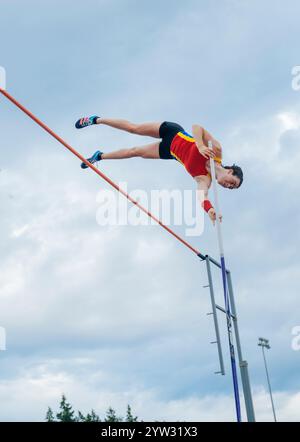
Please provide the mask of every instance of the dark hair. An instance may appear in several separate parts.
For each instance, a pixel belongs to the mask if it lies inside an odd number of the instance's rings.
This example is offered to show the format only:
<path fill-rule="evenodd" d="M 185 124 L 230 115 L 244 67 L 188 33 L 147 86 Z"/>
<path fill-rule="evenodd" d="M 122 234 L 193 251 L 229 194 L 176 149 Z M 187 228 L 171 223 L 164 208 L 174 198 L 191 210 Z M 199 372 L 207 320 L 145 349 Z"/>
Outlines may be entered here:
<path fill-rule="evenodd" d="M 242 169 L 238 166 L 234 164 L 231 166 L 222 166 L 226 169 L 232 169 L 233 171 L 233 176 L 237 176 L 239 178 L 240 182 L 239 186 L 237 187 L 240 187 L 243 181 L 243 173 Z"/>

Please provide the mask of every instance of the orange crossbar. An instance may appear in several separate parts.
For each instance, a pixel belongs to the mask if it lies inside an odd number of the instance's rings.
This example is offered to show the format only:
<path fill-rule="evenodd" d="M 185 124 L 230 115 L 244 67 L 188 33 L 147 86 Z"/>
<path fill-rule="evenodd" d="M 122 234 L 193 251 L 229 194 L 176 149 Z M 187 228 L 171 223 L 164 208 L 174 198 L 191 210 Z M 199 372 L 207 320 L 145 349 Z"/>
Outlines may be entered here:
<path fill-rule="evenodd" d="M 91 169 L 118 191 L 122 194 L 130 201 L 138 207 L 151 218 L 178 240 L 201 258 L 205 260 L 205 256 L 203 255 L 196 249 L 190 244 L 163 223 L 156 217 L 150 212 L 142 206 L 109 178 L 95 167 L 94 165 L 89 162 L 79 153 L 70 145 L 66 142 L 53 131 L 33 114 L 23 106 L 14 98 L 6 91 L 0 88 L 0 92 L 9 100 L 52 136 L 64 146 L 72 153 L 76 156 Z"/>

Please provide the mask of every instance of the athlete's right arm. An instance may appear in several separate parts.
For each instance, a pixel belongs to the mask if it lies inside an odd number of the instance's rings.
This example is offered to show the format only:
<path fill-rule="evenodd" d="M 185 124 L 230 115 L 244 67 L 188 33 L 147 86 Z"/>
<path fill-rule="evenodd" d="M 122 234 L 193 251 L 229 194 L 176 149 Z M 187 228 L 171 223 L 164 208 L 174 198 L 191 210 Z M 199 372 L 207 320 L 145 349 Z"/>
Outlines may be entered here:
<path fill-rule="evenodd" d="M 194 178 L 197 184 L 198 198 L 198 200 L 202 206 L 203 201 L 207 199 L 208 199 L 208 192 L 211 182 L 211 180 L 209 176 L 201 175 Z"/>

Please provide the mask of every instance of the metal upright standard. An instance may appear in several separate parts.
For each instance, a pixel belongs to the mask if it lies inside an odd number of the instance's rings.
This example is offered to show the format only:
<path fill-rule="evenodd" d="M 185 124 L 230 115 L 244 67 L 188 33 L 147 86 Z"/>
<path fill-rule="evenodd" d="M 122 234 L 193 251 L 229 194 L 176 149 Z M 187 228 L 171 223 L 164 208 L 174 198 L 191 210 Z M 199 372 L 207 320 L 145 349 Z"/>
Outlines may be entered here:
<path fill-rule="evenodd" d="M 14 98 L 1 86 L 0 91 L 6 98 L 27 115 L 35 122 L 84 163 L 92 170 L 151 218 L 157 222 L 160 226 L 174 237 L 200 258 L 201 260 L 206 262 L 206 266 L 210 291 L 211 300 L 216 336 L 216 342 L 218 346 L 218 350 L 220 366 L 218 373 L 225 374 L 222 350 L 217 315 L 217 310 L 226 314 L 228 335 L 234 384 L 234 392 L 238 422 L 241 420 L 240 406 L 234 350 L 232 335 L 232 321 L 233 321 L 239 360 L 246 409 L 248 421 L 255 421 L 252 399 L 250 384 L 247 367 L 247 362 L 242 359 L 242 355 L 233 293 L 229 269 L 228 271 L 225 266 L 224 254 L 221 253 L 221 264 L 207 255 L 203 254 L 186 241 L 141 205 L 103 173 L 87 160 L 71 146 L 22 105 Z M 210 268 L 210 264 L 217 266 L 222 272 L 223 284 L 225 300 L 225 309 L 215 303 L 213 284 Z M 227 292 L 226 275 L 227 275 L 229 297 Z"/>
<path fill-rule="evenodd" d="M 277 422 L 275 409 L 272 392 L 270 380 L 267 365 L 265 353 L 264 349 L 270 349 L 269 340 L 268 340 L 264 338 L 259 338 L 258 347 L 259 345 L 262 349 L 262 351 L 264 363 L 266 374 L 268 385 L 270 397 L 272 408 L 273 413 L 274 421 Z"/>
<path fill-rule="evenodd" d="M 231 276 L 231 272 L 226 268 L 229 299 L 231 310 L 231 317 L 234 328 L 234 332 L 239 363 L 245 406 L 248 422 L 255 422 L 255 415 L 252 397 L 247 361 L 243 359 L 241 343 L 239 332 L 238 323 Z M 221 271 L 221 264 L 211 257 L 206 254 L 205 258 L 208 280 L 208 286 L 210 290 L 211 297 L 212 313 L 214 319 L 214 323 L 216 336 L 216 341 L 212 342 L 218 344 L 219 366 L 219 370 L 214 373 L 225 375 L 222 351 L 217 314 L 218 311 L 227 315 L 226 310 L 215 302 L 214 289 L 211 274 L 211 264 L 220 269 Z"/>
<path fill-rule="evenodd" d="M 216 341 L 213 341 L 212 344 L 216 343 L 217 344 L 219 360 L 219 371 L 216 371 L 215 374 L 220 374 L 225 375 L 225 371 L 223 357 L 222 348 L 219 329 L 217 311 L 218 308 L 224 312 L 226 311 L 216 304 L 215 299 L 213 283 L 211 271 L 210 260 L 208 256 L 205 257 L 208 280 L 208 286 L 210 290 L 211 303 L 212 307 L 212 313 L 214 321 L 215 330 L 216 336 Z"/>

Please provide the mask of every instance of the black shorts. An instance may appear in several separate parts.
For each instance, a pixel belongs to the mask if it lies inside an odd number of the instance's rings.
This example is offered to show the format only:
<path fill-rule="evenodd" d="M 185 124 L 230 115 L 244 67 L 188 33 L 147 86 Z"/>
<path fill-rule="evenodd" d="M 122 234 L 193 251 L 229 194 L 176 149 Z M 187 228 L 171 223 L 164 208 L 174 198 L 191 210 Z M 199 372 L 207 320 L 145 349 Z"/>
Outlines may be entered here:
<path fill-rule="evenodd" d="M 162 139 L 162 140 L 159 146 L 159 155 L 161 159 L 174 159 L 176 158 L 171 155 L 170 150 L 171 144 L 173 139 L 178 132 L 184 131 L 183 127 L 176 123 L 164 121 L 161 125 L 159 130 L 159 134 Z"/>

